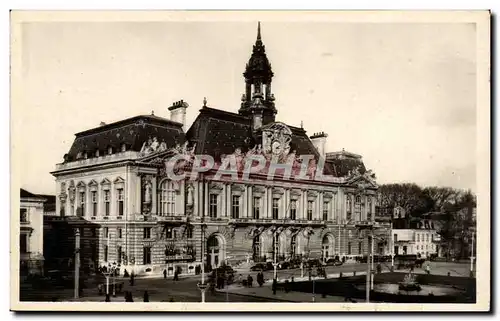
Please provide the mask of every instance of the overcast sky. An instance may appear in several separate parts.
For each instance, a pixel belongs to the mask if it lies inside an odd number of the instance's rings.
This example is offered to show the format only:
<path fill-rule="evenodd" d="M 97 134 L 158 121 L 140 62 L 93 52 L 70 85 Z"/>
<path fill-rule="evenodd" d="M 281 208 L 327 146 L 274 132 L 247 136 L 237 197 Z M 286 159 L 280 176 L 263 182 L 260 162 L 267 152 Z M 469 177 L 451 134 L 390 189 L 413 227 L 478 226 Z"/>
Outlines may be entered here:
<path fill-rule="evenodd" d="M 363 155 L 365 165 L 376 173 L 379 183 L 402 182 L 476 189 L 476 93 L 475 24 L 415 24 L 292 22 L 266 22 L 262 23 L 262 38 L 275 75 L 272 88 L 276 97 L 277 119 L 291 125 L 300 126 L 301 120 L 309 135 L 322 130 L 328 134 L 327 151 L 346 150 Z M 22 171 L 22 186 L 38 193 L 56 193 L 54 179 L 49 173 L 69 150 L 76 132 L 98 126 L 101 121 L 108 123 L 141 114 L 150 114 L 154 109 L 155 115 L 169 117 L 167 109 L 173 101 L 183 99 L 189 103 L 187 119 L 190 125 L 195 118 L 205 96 L 210 107 L 237 112 L 244 89 L 243 71 L 256 37 L 257 22 L 44 22 L 24 24 L 22 32 L 22 79 L 23 103 L 15 108 L 23 116 L 12 123 L 25 129 L 27 134 L 13 138 L 14 152 L 24 160 L 30 160 Z"/>

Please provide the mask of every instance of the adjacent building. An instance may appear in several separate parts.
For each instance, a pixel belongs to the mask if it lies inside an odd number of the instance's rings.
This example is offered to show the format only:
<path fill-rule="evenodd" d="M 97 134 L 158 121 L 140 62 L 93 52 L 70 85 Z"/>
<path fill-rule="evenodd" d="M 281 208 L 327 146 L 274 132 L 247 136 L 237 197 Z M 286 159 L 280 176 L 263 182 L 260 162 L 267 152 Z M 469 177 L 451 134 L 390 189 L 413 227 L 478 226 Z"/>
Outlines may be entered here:
<path fill-rule="evenodd" d="M 197 273 L 203 261 L 209 269 L 225 263 L 235 266 L 241 263 L 300 258 L 347 258 L 367 254 L 367 239 L 356 228 L 356 223 L 374 219 L 377 186 L 374 174 L 365 168 L 361 155 L 344 151 L 329 153 L 325 151 L 327 134 L 321 132 L 309 136 L 304 128 L 290 125 L 276 119 L 279 109 L 272 88 L 273 72 L 263 44 L 259 25 L 257 39 L 244 72 L 243 92 L 239 108 L 233 112 L 210 107 L 205 99 L 193 124 L 187 130 L 185 120 L 189 105 L 183 99 L 169 106 L 169 119 L 152 114 L 137 116 L 77 133 L 71 148 L 53 173 L 57 183 L 56 215 L 60 221 L 68 222 L 66 232 L 56 239 L 71 238 L 77 231 L 81 240 L 81 264 L 90 269 L 113 262 L 137 273 L 161 273 L 164 269 L 170 276 L 176 270 L 183 274 Z M 169 160 L 178 159 L 174 173 L 190 173 L 197 160 L 196 155 L 208 155 L 215 161 L 211 169 L 198 174 L 196 178 L 173 179 L 169 171 Z M 265 159 L 262 169 L 244 176 L 245 162 L 256 155 Z M 291 161 L 291 177 L 282 169 L 276 169 L 274 179 L 268 179 L 269 168 Z M 329 176 L 329 180 L 318 179 L 320 175 Z"/>
<path fill-rule="evenodd" d="M 20 273 L 22 277 L 29 274 L 42 274 L 43 272 L 44 259 L 43 246 L 43 225 L 44 205 L 48 200 L 42 196 L 32 193 L 24 189 L 20 189 L 20 232 L 19 236 L 20 262 Z"/>

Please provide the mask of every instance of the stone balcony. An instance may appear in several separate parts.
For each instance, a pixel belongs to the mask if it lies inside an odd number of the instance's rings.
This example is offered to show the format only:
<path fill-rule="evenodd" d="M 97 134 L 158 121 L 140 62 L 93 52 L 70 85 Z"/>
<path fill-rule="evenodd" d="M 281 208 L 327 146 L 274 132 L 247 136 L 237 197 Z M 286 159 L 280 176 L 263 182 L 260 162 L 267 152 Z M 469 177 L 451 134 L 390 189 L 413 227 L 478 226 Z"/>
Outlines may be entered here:
<path fill-rule="evenodd" d="M 111 163 L 119 161 L 129 160 L 133 160 L 139 158 L 139 152 L 133 151 L 126 151 L 124 152 L 120 152 L 112 154 L 107 154 L 102 156 L 96 157 L 92 157 L 69 162 L 56 164 L 56 172 L 61 171 L 74 169 L 87 166 L 95 165 L 99 165 Z"/>

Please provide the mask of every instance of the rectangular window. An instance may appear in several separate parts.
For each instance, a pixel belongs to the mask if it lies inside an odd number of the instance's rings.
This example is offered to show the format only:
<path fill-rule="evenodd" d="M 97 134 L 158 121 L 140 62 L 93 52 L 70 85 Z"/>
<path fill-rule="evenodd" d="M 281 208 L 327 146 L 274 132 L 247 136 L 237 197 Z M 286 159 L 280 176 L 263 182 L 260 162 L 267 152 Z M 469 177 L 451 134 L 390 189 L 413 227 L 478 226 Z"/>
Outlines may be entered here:
<path fill-rule="evenodd" d="M 168 239 L 172 239 L 173 234 L 172 233 L 172 228 L 167 228 L 166 233 L 166 238 Z"/>
<path fill-rule="evenodd" d="M 323 205 L 323 220 L 326 221 L 328 220 L 329 216 L 329 207 L 330 203 L 328 202 L 324 202 Z"/>
<path fill-rule="evenodd" d="M 20 211 L 20 222 L 23 223 L 29 223 L 28 215 L 27 213 L 27 209 L 25 208 L 21 208 Z"/>
<path fill-rule="evenodd" d="M 290 219 L 295 220 L 296 218 L 297 205 L 297 201 L 295 200 L 291 200 L 290 203 Z"/>
<path fill-rule="evenodd" d="M 216 194 L 210 194 L 209 197 L 209 215 L 211 218 L 215 218 L 217 217 L 217 213 L 218 195 Z"/>
<path fill-rule="evenodd" d="M 397 242 L 398 240 L 398 235 L 396 234 L 394 234 L 394 242 Z"/>
<path fill-rule="evenodd" d="M 118 215 L 122 216 L 124 211 L 124 200 L 123 189 L 117 189 L 118 198 L 117 196 L 118 204 Z"/>
<path fill-rule="evenodd" d="M 103 232 L 104 238 L 108 238 L 109 236 L 109 229 L 108 227 L 104 227 L 103 230 Z"/>
<path fill-rule="evenodd" d="M 348 242 L 348 247 L 347 251 L 348 253 L 346 254 L 351 255 L 352 253 L 351 254 L 352 251 L 351 246 L 351 242 Z"/>
<path fill-rule="evenodd" d="M 80 216 L 84 216 L 85 214 L 85 192 L 80 192 L 80 199 L 79 197 L 80 203 Z"/>
<path fill-rule="evenodd" d="M 105 212 L 105 216 L 109 216 L 110 214 L 110 192 L 109 190 L 105 190 L 104 193 L 104 198 Z"/>
<path fill-rule="evenodd" d="M 122 228 L 118 228 L 117 231 L 118 238 L 121 239 L 122 237 Z"/>
<path fill-rule="evenodd" d="M 429 234 L 426 234 L 426 241 L 429 242 Z"/>
<path fill-rule="evenodd" d="M 259 219 L 260 215 L 260 197 L 254 197 L 253 200 L 253 218 L 255 219 Z"/>
<path fill-rule="evenodd" d="M 20 237 L 20 253 L 28 253 L 28 235 L 26 234 L 21 234 Z"/>
<path fill-rule="evenodd" d="M 193 237 L 193 228 L 189 226 L 186 229 L 186 238 L 188 239 L 192 239 Z"/>
<path fill-rule="evenodd" d="M 238 195 L 233 195 L 232 198 L 232 208 L 231 217 L 236 219 L 239 218 L 240 204 L 240 196 Z"/>
<path fill-rule="evenodd" d="M 161 198 L 162 204 L 162 211 L 164 215 L 169 216 L 173 216 L 177 213 L 175 213 L 176 191 L 173 187 L 173 183 L 171 182 L 165 182 L 162 190 L 162 194 Z"/>
<path fill-rule="evenodd" d="M 151 247 L 147 246 L 146 245 L 143 249 L 143 264 L 151 264 Z"/>
<path fill-rule="evenodd" d="M 417 234 L 417 242 L 420 242 L 420 234 Z"/>
<path fill-rule="evenodd" d="M 97 214 L 97 204 L 98 206 L 97 197 L 97 193 L 96 191 L 92 191 L 91 193 L 92 209 L 92 216 L 96 216 Z"/>
<path fill-rule="evenodd" d="M 151 227 L 145 227 L 143 231 L 143 238 L 146 239 L 150 239 L 151 237 Z"/>
<path fill-rule="evenodd" d="M 273 198 L 272 209 L 272 219 L 279 219 L 279 203 L 280 199 L 278 198 Z"/>
<path fill-rule="evenodd" d="M 359 242 L 358 245 L 358 253 L 361 254 L 362 254 L 362 242 Z"/>
<path fill-rule="evenodd" d="M 117 263 L 120 264 L 121 264 L 122 256 L 122 248 L 121 246 L 117 246 Z"/>
<path fill-rule="evenodd" d="M 107 262 L 108 260 L 108 246 L 106 245 L 104 245 L 104 261 Z"/>
<path fill-rule="evenodd" d="M 307 204 L 307 220 L 312 220 L 313 218 L 313 201 L 308 201 Z"/>

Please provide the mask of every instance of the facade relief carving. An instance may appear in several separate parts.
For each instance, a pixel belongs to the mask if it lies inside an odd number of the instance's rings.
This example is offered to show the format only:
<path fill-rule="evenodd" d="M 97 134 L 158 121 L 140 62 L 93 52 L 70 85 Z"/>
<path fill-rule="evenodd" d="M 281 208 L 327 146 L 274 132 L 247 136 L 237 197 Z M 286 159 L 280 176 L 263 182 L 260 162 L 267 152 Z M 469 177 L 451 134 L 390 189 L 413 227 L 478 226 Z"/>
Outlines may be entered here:
<path fill-rule="evenodd" d="M 149 137 L 148 140 L 143 143 L 140 153 L 141 158 L 142 157 L 167 150 L 167 146 L 164 140 L 161 141 L 161 144 L 158 140 L 157 137 L 152 137 L 154 138 Z"/>

